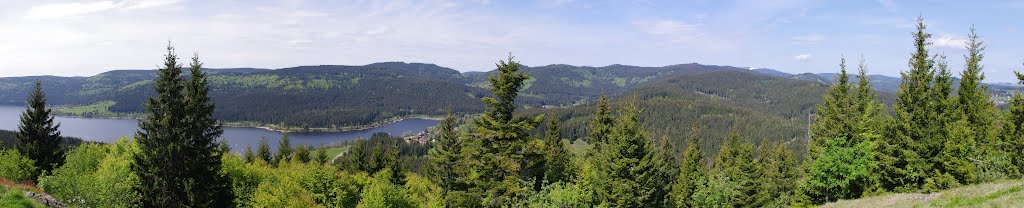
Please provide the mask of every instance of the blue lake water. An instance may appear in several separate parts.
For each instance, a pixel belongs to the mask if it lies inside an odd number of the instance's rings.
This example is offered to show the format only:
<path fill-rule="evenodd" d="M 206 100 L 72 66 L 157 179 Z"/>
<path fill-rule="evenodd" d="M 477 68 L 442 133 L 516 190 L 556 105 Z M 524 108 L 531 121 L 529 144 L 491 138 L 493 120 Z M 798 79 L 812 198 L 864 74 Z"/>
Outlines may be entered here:
<path fill-rule="evenodd" d="M 435 120 L 413 118 L 403 120 L 389 124 L 369 129 L 338 132 L 293 132 L 288 134 L 292 146 L 307 145 L 315 146 L 360 138 L 367 138 L 378 132 L 384 132 L 394 135 L 401 135 L 420 132 L 439 123 Z M 132 137 L 138 130 L 138 121 L 134 119 L 108 119 L 86 118 L 56 117 L 55 121 L 61 124 L 60 129 L 62 135 L 81 138 L 88 141 L 111 142 L 116 138 L 125 137 Z M 240 127 L 223 127 L 224 133 L 220 138 L 227 140 L 232 145 L 232 150 L 238 152 L 242 151 L 250 145 L 255 149 L 261 137 L 265 137 L 269 142 L 272 149 L 276 150 L 283 133 L 256 128 Z M 19 123 L 19 116 L 26 108 L 19 106 L 0 106 L 0 129 L 16 131 Z"/>

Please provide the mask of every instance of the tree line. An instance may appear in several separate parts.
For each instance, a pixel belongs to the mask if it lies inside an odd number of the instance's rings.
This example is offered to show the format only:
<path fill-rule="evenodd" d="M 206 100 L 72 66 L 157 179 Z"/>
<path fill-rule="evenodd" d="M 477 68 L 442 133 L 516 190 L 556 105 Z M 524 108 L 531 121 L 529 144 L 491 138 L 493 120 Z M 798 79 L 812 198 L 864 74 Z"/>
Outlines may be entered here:
<path fill-rule="evenodd" d="M 896 192 L 933 192 L 963 185 L 1020 177 L 1024 159 L 1024 96 L 1016 92 L 1005 112 L 997 109 L 986 93 L 982 62 L 985 46 L 973 29 L 969 36 L 961 86 L 953 90 L 951 72 L 944 56 L 928 52 L 929 37 L 922 19 L 918 20 L 909 66 L 891 109 L 880 102 L 866 75 L 867 63 L 861 58 L 857 76 L 849 75 L 845 58 L 840 59 L 839 72 L 814 112 L 814 121 L 805 145 L 799 140 L 757 143 L 734 128 L 714 152 L 705 148 L 700 126 L 693 125 L 682 145 L 664 137 L 653 137 L 643 126 L 638 99 L 614 106 L 602 95 L 596 102 L 582 142 L 569 143 L 557 114 L 522 116 L 514 103 L 529 77 L 512 57 L 497 63 L 497 71 L 488 80 L 493 96 L 482 98 L 487 110 L 481 115 L 460 119 L 450 114 L 436 127 L 437 133 L 428 144 L 410 143 L 383 133 L 354 143 L 349 153 L 336 162 L 329 162 L 323 148 L 298 147 L 293 149 L 285 137 L 278 152 L 272 153 L 264 140 L 254 153 L 233 154 L 215 138 L 222 132 L 213 114 L 199 58 L 192 58 L 190 78 L 184 79 L 171 46 L 153 88 L 158 94 L 147 101 L 148 115 L 134 139 L 121 139 L 113 144 L 86 144 L 63 153 L 57 144 L 59 133 L 46 107 L 38 86 L 23 117 L 18 150 L 4 151 L 0 176 L 10 179 L 36 180 L 45 191 L 74 206 L 179 207 L 753 207 L 811 206 L 833 201 Z M 793 146 L 807 148 L 794 152 Z"/>

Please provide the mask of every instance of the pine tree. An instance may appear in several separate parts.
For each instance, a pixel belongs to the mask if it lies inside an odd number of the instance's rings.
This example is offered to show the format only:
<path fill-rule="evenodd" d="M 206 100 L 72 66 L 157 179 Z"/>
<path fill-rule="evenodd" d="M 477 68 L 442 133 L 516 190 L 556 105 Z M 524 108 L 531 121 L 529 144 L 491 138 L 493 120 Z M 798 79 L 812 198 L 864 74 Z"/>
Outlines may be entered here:
<path fill-rule="evenodd" d="M 328 162 L 329 158 L 328 154 L 327 156 L 326 147 L 322 145 L 318 147 L 316 151 L 315 161 L 319 164 L 325 164 Z"/>
<path fill-rule="evenodd" d="M 259 141 L 257 151 L 256 158 L 261 160 L 267 163 L 271 163 L 273 161 L 272 159 L 272 155 L 270 150 L 270 146 L 268 141 L 265 137 L 261 137 Z"/>
<path fill-rule="evenodd" d="M 430 163 L 429 167 L 432 169 L 430 176 L 433 182 L 439 185 L 446 192 L 452 189 L 457 177 L 456 173 L 453 169 L 461 158 L 462 154 L 461 150 L 462 144 L 456 129 L 456 119 L 450 112 L 437 126 L 437 133 L 434 138 L 427 156 Z"/>
<path fill-rule="evenodd" d="M 935 139 L 934 125 L 935 114 L 931 87 L 935 78 L 934 61 L 930 56 L 927 48 L 931 43 L 927 41 L 932 35 L 925 32 L 926 27 L 922 18 L 918 17 L 917 32 L 913 33 L 915 50 L 911 55 L 908 71 L 901 72 L 903 80 L 897 93 L 897 100 L 894 106 L 895 118 L 892 128 L 884 151 L 888 158 L 892 158 L 892 162 L 882 168 L 882 182 L 884 187 L 889 190 L 913 190 L 921 188 L 926 177 L 933 173 L 931 165 L 927 160 L 932 156 L 927 153 Z"/>
<path fill-rule="evenodd" d="M 734 207 L 743 207 L 747 205 L 753 204 L 753 196 L 756 192 L 754 181 L 756 169 L 754 167 L 752 159 L 753 157 L 753 144 L 747 141 L 742 141 L 735 129 L 728 136 L 727 140 L 721 147 L 715 158 L 711 171 L 711 176 L 727 183 L 735 185 L 735 194 L 731 198 Z"/>
<path fill-rule="evenodd" d="M 191 151 L 186 161 L 190 171 L 188 178 L 199 186 L 186 184 L 192 201 L 188 205 L 204 207 L 206 206 L 221 207 L 233 206 L 233 200 L 234 196 L 231 190 L 231 183 L 230 178 L 220 174 L 222 167 L 221 159 L 223 154 L 227 153 L 231 150 L 225 141 L 218 142 L 218 137 L 224 133 L 221 126 L 213 116 L 215 107 L 210 98 L 206 75 L 201 71 L 202 65 L 197 54 L 195 54 L 190 65 L 190 79 L 183 84 L 185 108 L 186 113 L 184 118 L 186 126 L 185 143 L 186 151 Z"/>
<path fill-rule="evenodd" d="M 18 127 L 16 147 L 20 153 L 35 161 L 34 165 L 41 171 L 46 172 L 51 172 L 63 163 L 64 159 L 64 151 L 60 146 L 61 141 L 59 129 L 60 124 L 54 124 L 54 118 L 51 114 L 51 110 L 46 108 L 46 99 L 45 95 L 42 91 L 41 82 L 37 80 L 35 86 L 28 99 L 27 104 L 27 109 L 20 115 L 20 122 Z M 35 179 L 41 172 L 34 172 L 31 177 Z"/>
<path fill-rule="evenodd" d="M 182 127 L 186 126 L 184 120 L 186 109 L 182 93 L 183 81 L 179 76 L 181 72 L 181 65 L 177 63 L 177 57 L 173 51 L 173 47 L 168 46 L 168 53 L 165 57 L 165 65 L 158 70 L 158 77 L 155 83 L 156 97 L 150 98 L 145 106 L 148 112 L 147 117 L 139 122 L 138 142 L 141 150 L 138 154 L 133 168 L 141 180 L 141 185 L 138 191 L 142 197 L 142 206 L 147 207 L 181 207 L 188 206 L 186 188 L 183 179 L 187 177 L 189 173 L 186 160 L 190 155 Z"/>
<path fill-rule="evenodd" d="M 310 148 L 311 147 L 303 145 L 305 146 L 300 146 L 295 149 L 295 152 L 292 159 L 293 160 L 303 163 L 307 163 L 311 161 L 310 154 Z"/>
<path fill-rule="evenodd" d="M 254 161 L 255 161 L 256 158 L 253 152 L 252 151 L 251 145 L 247 145 L 247 147 L 244 153 L 243 154 L 243 158 L 246 163 L 250 163 Z"/>
<path fill-rule="evenodd" d="M 589 124 L 587 142 L 593 144 L 595 151 L 599 151 L 600 147 L 605 143 L 607 143 L 609 137 L 614 127 L 614 121 L 611 115 L 611 110 L 606 97 L 602 94 L 596 104 L 596 111 L 593 118 Z"/>
<path fill-rule="evenodd" d="M 274 155 L 273 162 L 274 165 L 278 165 L 282 162 L 288 162 L 292 156 L 292 149 L 290 145 L 290 141 L 288 137 L 288 133 L 284 132 L 281 139 L 279 143 L 278 150 Z"/>
<path fill-rule="evenodd" d="M 697 189 L 705 184 L 707 180 L 707 172 L 706 163 L 701 148 L 701 144 L 698 132 L 698 128 L 694 125 L 687 140 L 686 147 L 683 153 L 679 174 L 676 181 L 672 187 L 672 196 L 676 207 L 698 207 L 692 199 L 694 194 L 698 191 Z"/>
<path fill-rule="evenodd" d="M 1003 151 L 1008 153 L 1013 152 L 1018 152 L 1024 149 L 1024 95 L 1022 95 L 1020 91 L 1015 91 L 1012 96 L 1009 102 L 1010 105 L 1004 115 L 1004 127 L 1002 128 L 1001 139 L 1003 143 Z M 1017 171 L 1019 175 L 1014 175 L 1018 177 L 1021 172 L 1024 172 L 1024 154 L 1009 154 L 1008 159 Z M 1019 83 L 1024 84 L 1024 74 L 1015 71 Z"/>
<path fill-rule="evenodd" d="M 519 70 L 521 65 L 510 56 L 507 61 L 500 61 L 497 65 L 498 74 L 492 75 L 489 80 L 494 97 L 486 97 L 482 99 L 487 107 L 487 112 L 474 119 L 476 138 L 480 139 L 482 147 L 480 173 L 483 175 L 478 185 L 484 192 L 485 197 L 483 202 L 485 206 L 499 206 L 509 204 L 513 204 L 515 199 L 526 191 L 520 182 L 522 180 L 521 171 L 524 164 L 523 149 L 528 137 L 528 133 L 536 127 L 542 120 L 543 116 L 531 118 L 514 117 L 513 113 L 516 109 L 515 100 L 520 90 L 529 76 Z"/>
<path fill-rule="evenodd" d="M 570 171 L 569 165 L 571 165 L 570 154 L 562 141 L 561 131 L 559 127 L 559 123 L 558 116 L 552 113 L 548 118 L 547 129 L 545 132 L 544 145 L 545 149 L 544 153 L 545 169 L 545 184 L 551 184 L 559 182 L 568 182 L 571 178 L 572 174 Z"/>
<path fill-rule="evenodd" d="M 852 102 L 851 87 L 849 80 L 849 75 L 846 70 L 846 63 L 845 58 L 841 58 L 840 63 L 840 72 L 836 76 L 833 83 L 827 92 L 823 97 L 822 103 L 817 106 L 813 125 L 811 127 L 811 141 L 809 145 L 809 154 L 811 161 L 820 154 L 821 148 L 826 141 L 825 140 L 837 138 L 850 138 L 853 131 L 853 123 L 850 117 L 851 111 L 854 107 Z"/>
<path fill-rule="evenodd" d="M 792 193 L 795 189 L 796 185 L 795 181 L 799 175 L 795 166 L 797 165 L 795 155 L 788 149 L 784 143 L 777 143 L 775 144 L 763 144 L 759 146 L 758 155 L 755 160 L 757 168 L 755 184 L 757 186 L 756 193 L 753 197 L 751 207 L 782 207 L 789 203 Z"/>
<path fill-rule="evenodd" d="M 662 176 L 655 164 L 653 154 L 655 154 L 650 141 L 639 123 L 639 110 L 634 100 L 625 107 L 625 111 L 619 119 L 602 153 L 606 161 L 596 164 L 607 167 L 601 169 L 602 173 L 610 177 L 609 186 L 603 188 L 609 191 L 607 195 L 599 195 L 599 200 L 615 207 L 640 207 L 646 205 L 652 205 L 656 206 L 664 200 L 657 197 L 656 193 L 662 184 L 658 184 L 658 176 Z"/>

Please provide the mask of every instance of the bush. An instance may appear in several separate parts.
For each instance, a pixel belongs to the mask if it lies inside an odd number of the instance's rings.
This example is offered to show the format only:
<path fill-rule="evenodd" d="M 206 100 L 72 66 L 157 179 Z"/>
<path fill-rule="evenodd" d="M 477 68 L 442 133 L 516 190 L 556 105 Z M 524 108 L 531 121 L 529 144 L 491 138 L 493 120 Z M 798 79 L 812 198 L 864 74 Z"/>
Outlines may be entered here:
<path fill-rule="evenodd" d="M 71 206 L 90 207 L 132 207 L 137 205 L 140 197 L 136 189 L 140 184 L 139 178 L 130 168 L 133 162 L 134 155 L 138 153 L 139 149 L 136 142 L 131 139 L 121 138 L 112 145 L 96 144 L 84 144 L 72 150 L 67 154 L 65 164 L 54 171 L 53 176 L 45 176 L 40 179 L 40 187 L 61 201 Z"/>
<path fill-rule="evenodd" d="M 13 181 L 18 182 L 33 180 L 32 176 L 36 174 L 38 170 L 38 168 L 34 166 L 35 161 L 21 154 L 16 150 L 0 150 L 0 177 Z"/>

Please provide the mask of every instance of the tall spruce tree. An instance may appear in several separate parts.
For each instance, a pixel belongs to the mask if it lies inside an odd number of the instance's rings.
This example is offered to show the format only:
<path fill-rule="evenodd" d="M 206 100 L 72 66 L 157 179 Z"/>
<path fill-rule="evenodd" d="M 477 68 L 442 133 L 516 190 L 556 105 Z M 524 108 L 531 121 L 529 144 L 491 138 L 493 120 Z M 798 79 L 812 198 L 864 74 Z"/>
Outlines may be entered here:
<path fill-rule="evenodd" d="M 186 161 L 190 167 L 189 177 L 196 185 L 189 191 L 193 201 L 190 205 L 202 207 L 210 206 L 215 207 L 223 207 L 232 206 L 234 196 L 232 192 L 230 178 L 220 174 L 222 167 L 221 159 L 223 154 L 230 152 L 229 147 L 224 140 L 218 141 L 223 132 L 221 125 L 213 116 L 215 107 L 209 96 L 208 83 L 205 74 L 202 70 L 202 63 L 196 53 L 190 64 L 190 77 L 187 82 L 183 83 L 185 110 L 186 145 L 190 156 Z"/>
<path fill-rule="evenodd" d="M 275 166 L 283 162 L 288 162 L 292 156 L 293 150 L 290 144 L 290 140 L 288 136 L 288 132 L 287 131 L 283 133 L 280 143 L 279 141 L 278 151 L 274 155 L 273 163 Z"/>
<path fill-rule="evenodd" d="M 452 190 L 457 177 L 455 169 L 453 169 L 460 160 L 462 155 L 462 144 L 455 126 L 457 126 L 455 118 L 450 112 L 440 123 L 437 127 L 437 133 L 434 138 L 427 156 L 430 163 L 431 172 L 430 176 L 433 182 L 439 185 L 443 190 L 442 196 L 447 195 L 447 191 Z"/>
<path fill-rule="evenodd" d="M 735 186 L 734 192 L 730 198 L 733 207 L 744 207 L 753 204 L 753 197 L 756 193 L 755 178 L 756 169 L 752 160 L 754 155 L 753 144 L 745 139 L 741 139 L 735 128 L 728 136 L 727 140 L 721 147 L 715 158 L 711 171 L 711 176 L 721 181 Z"/>
<path fill-rule="evenodd" d="M 41 82 L 37 80 L 33 90 L 28 98 L 26 110 L 20 116 L 20 122 L 18 127 L 16 148 L 20 153 L 35 161 L 35 165 L 40 171 L 49 172 L 62 164 L 64 160 L 64 151 L 60 146 L 61 141 L 59 129 L 60 124 L 54 124 L 54 118 L 51 114 L 51 110 L 46 108 L 46 98 L 42 90 Z M 31 178 L 35 179 L 41 172 L 34 172 Z"/>
<path fill-rule="evenodd" d="M 934 60 L 930 58 L 928 50 L 930 34 L 925 32 L 926 27 L 923 18 L 918 17 L 917 30 L 913 35 L 915 49 L 911 54 L 908 71 L 901 72 L 902 80 L 897 95 L 897 100 L 893 108 L 895 116 L 888 140 L 884 151 L 888 158 L 893 158 L 892 162 L 882 167 L 882 182 L 884 187 L 889 190 L 905 191 L 920 189 L 928 175 L 933 173 L 928 158 L 929 144 L 934 140 L 933 121 L 935 114 L 932 107 L 934 106 L 931 88 L 935 77 Z"/>
<path fill-rule="evenodd" d="M 698 207 L 693 200 L 693 195 L 698 191 L 697 189 L 705 184 L 707 180 L 707 172 L 706 163 L 701 148 L 701 144 L 698 132 L 698 128 L 694 125 L 687 140 L 686 146 L 682 156 L 680 167 L 679 174 L 676 178 L 676 182 L 672 186 L 672 195 L 675 207 L 682 207 L 687 208 L 694 207 Z"/>
<path fill-rule="evenodd" d="M 1004 115 L 1004 120 L 1005 120 L 1001 139 L 1004 144 L 1003 148 L 1005 152 L 1019 152 L 1024 150 L 1024 95 L 1019 91 L 1015 91 L 1010 100 L 1010 105 Z M 1019 173 L 1024 172 L 1024 154 L 1010 154 L 1009 159 Z M 1019 84 L 1024 84 L 1024 74 L 1016 71 L 1015 72 Z"/>
<path fill-rule="evenodd" d="M 520 90 L 529 76 L 520 70 L 521 65 L 510 56 L 507 61 L 503 60 L 496 64 L 498 73 L 493 75 L 489 79 L 490 87 L 494 97 L 486 97 L 482 99 L 486 104 L 487 112 L 474 119 L 475 129 L 475 136 L 482 141 L 482 154 L 480 158 L 482 164 L 478 172 L 482 174 L 478 185 L 484 193 L 483 206 L 500 206 L 514 203 L 526 190 L 520 182 L 522 166 L 529 161 L 524 160 L 523 149 L 531 131 L 542 121 L 543 115 L 533 118 L 515 117 L 513 114 L 516 108 L 515 100 Z"/>
<path fill-rule="evenodd" d="M 763 144 L 759 146 L 758 155 L 755 160 L 757 168 L 755 184 L 756 188 L 756 193 L 753 197 L 752 204 L 747 205 L 753 207 L 783 207 L 787 205 L 796 187 L 796 181 L 799 174 L 797 168 L 797 162 L 794 153 L 788 149 L 784 142 L 774 144 Z"/>
<path fill-rule="evenodd" d="M 837 74 L 834 82 L 823 97 L 822 103 L 817 106 L 813 124 L 810 129 L 811 133 L 811 138 L 808 151 L 811 161 L 821 154 L 822 148 L 827 141 L 825 140 L 840 138 L 850 138 L 853 133 L 853 122 L 851 116 L 854 106 L 852 101 L 851 84 L 849 81 L 849 75 L 846 70 L 846 61 L 844 56 L 840 61 L 840 73 Z"/>
<path fill-rule="evenodd" d="M 272 162 L 272 154 L 270 150 L 270 146 L 268 141 L 265 137 L 261 137 L 259 141 L 257 149 L 256 158 L 261 160 L 269 164 L 270 163 Z"/>
<path fill-rule="evenodd" d="M 609 137 L 614 127 L 614 120 L 611 116 L 611 109 L 606 97 L 602 94 L 599 98 L 596 104 L 596 110 L 593 118 L 588 124 L 588 129 L 587 142 L 594 145 L 594 151 L 599 151 L 601 146 L 607 143 Z"/>
<path fill-rule="evenodd" d="M 663 175 L 655 165 L 655 153 L 645 132 L 640 126 L 639 119 L 639 110 L 633 99 L 625 108 L 622 115 L 618 120 L 612 133 L 602 152 L 604 161 L 594 165 L 605 166 L 601 169 L 601 174 L 606 175 L 610 178 L 606 185 L 607 194 L 598 195 L 599 201 L 614 207 L 623 207 L 660 206 L 664 199 L 658 197 L 659 187 L 663 185 L 658 183 L 659 177 Z"/>
<path fill-rule="evenodd" d="M 553 113 L 548 117 L 547 128 L 545 132 L 544 142 L 545 152 L 544 150 L 545 172 L 544 177 L 547 185 L 559 182 L 568 182 L 571 178 L 572 175 L 570 166 L 571 164 L 569 152 L 562 141 L 561 130 L 559 127 L 559 123 L 558 116 Z"/>

